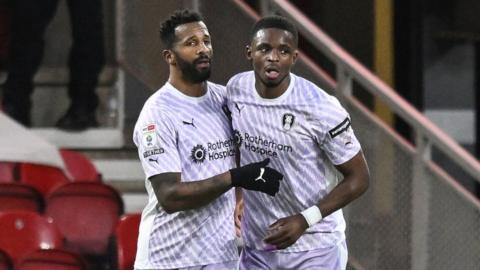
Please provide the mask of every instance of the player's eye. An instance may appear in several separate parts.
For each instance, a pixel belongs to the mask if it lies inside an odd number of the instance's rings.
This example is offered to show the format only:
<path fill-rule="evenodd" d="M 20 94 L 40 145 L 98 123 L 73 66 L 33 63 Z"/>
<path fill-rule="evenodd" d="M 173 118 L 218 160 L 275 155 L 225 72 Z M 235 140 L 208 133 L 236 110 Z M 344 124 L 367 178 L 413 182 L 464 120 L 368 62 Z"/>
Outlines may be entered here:
<path fill-rule="evenodd" d="M 193 40 L 189 41 L 187 41 L 186 45 L 189 46 L 196 46 L 197 44 L 197 42 Z"/>
<path fill-rule="evenodd" d="M 267 53 L 268 52 L 268 48 L 264 47 L 260 47 L 259 50 L 259 51 L 263 53 Z"/>
<path fill-rule="evenodd" d="M 281 54 L 284 55 L 290 54 L 291 50 L 288 48 L 281 48 L 280 51 Z"/>

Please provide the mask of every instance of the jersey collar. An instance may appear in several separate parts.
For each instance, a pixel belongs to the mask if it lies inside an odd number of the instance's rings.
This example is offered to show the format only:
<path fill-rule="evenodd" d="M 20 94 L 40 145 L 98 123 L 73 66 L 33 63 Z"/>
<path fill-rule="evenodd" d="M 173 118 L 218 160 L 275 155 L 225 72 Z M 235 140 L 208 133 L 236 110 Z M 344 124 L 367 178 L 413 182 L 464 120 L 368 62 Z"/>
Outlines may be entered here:
<path fill-rule="evenodd" d="M 194 97 L 186 95 L 179 90 L 174 87 L 173 85 L 168 82 L 166 82 L 165 85 L 166 86 L 165 89 L 170 93 L 171 93 L 181 99 L 187 101 L 195 103 L 199 103 L 203 101 L 208 97 L 209 93 L 209 82 L 207 82 L 207 89 L 205 94 L 199 97 Z"/>
<path fill-rule="evenodd" d="M 287 98 L 292 91 L 295 81 L 296 78 L 295 77 L 292 73 L 289 73 L 290 77 L 290 80 L 289 85 L 286 91 L 281 95 L 279 97 L 270 99 L 271 98 L 264 98 L 259 95 L 256 89 L 255 84 L 255 76 L 253 73 L 252 87 L 253 87 L 255 99 L 259 100 L 258 101 L 270 103 L 278 103 L 282 102 L 285 98 Z"/>

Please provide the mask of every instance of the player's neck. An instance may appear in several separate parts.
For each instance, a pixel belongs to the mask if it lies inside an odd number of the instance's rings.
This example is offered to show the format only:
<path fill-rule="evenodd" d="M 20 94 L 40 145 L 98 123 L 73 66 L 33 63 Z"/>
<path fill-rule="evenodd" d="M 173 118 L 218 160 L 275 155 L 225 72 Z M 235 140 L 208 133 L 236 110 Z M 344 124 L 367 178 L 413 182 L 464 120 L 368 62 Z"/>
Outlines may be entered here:
<path fill-rule="evenodd" d="M 195 97 L 200 97 L 204 95 L 205 95 L 207 87 L 207 82 L 205 81 L 198 83 L 192 83 L 184 80 L 175 76 L 170 76 L 168 80 L 169 83 L 178 90 L 184 94 L 188 96 Z"/>
<path fill-rule="evenodd" d="M 262 98 L 271 99 L 277 98 L 284 94 L 287 90 L 289 86 L 290 82 L 290 76 L 286 76 L 281 83 L 275 86 L 268 86 L 263 83 L 260 79 L 256 78 L 255 83 L 255 87 L 257 92 Z"/>

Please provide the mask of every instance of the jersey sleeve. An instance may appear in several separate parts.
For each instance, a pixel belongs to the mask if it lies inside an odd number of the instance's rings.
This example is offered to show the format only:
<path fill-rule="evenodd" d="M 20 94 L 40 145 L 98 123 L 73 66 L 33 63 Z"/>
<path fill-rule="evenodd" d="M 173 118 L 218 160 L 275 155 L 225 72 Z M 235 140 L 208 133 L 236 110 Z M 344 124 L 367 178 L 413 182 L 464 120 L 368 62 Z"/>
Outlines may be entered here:
<path fill-rule="evenodd" d="M 313 117 L 313 131 L 320 147 L 334 165 L 339 165 L 348 161 L 356 155 L 361 150 L 361 146 L 353 131 L 351 119 L 348 113 L 340 104 L 337 99 L 333 97 L 329 97 L 329 99 L 316 113 Z"/>
<path fill-rule="evenodd" d="M 167 112 L 157 111 L 151 109 L 142 112 L 141 117 L 142 120 L 137 124 L 134 133 L 134 141 L 138 149 L 138 152 L 141 163 L 147 178 L 159 174 L 169 172 L 181 172 L 181 164 L 176 141 L 176 130 Z"/>

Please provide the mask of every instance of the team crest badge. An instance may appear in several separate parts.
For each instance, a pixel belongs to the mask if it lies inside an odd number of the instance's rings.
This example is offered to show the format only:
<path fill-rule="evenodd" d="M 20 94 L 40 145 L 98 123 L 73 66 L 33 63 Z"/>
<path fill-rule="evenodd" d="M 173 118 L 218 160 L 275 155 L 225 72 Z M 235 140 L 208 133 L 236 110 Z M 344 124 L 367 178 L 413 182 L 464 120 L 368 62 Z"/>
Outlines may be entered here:
<path fill-rule="evenodd" d="M 294 115 L 290 113 L 287 113 L 283 115 L 282 120 L 282 126 L 284 130 L 289 131 L 292 127 L 293 126 L 295 121 L 295 117 Z"/>

